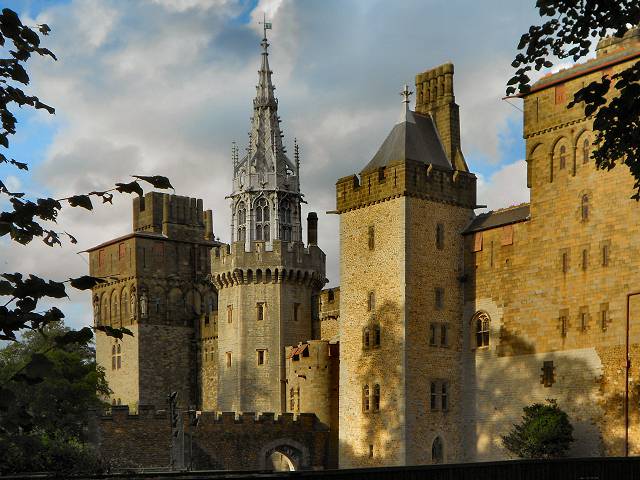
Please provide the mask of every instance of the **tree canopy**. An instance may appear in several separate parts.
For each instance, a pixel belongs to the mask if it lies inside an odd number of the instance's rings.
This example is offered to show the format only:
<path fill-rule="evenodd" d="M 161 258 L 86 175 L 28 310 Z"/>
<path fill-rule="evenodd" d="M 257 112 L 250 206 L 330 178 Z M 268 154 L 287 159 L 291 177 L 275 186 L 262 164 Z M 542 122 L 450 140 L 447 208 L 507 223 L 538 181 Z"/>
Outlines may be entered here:
<path fill-rule="evenodd" d="M 570 58 L 575 62 L 591 53 L 599 40 L 608 35 L 621 37 L 631 29 L 640 25 L 640 3 L 636 0 L 537 0 L 536 5 L 542 20 L 540 24 L 531 26 L 528 32 L 523 34 L 517 47 L 519 51 L 511 65 L 517 70 L 508 83 L 507 94 L 526 94 L 531 88 L 530 72 L 552 67 L 554 58 L 562 59 Z M 596 133 L 592 158 L 599 169 L 610 170 L 620 163 L 627 165 L 635 181 L 632 198 L 640 201 L 640 101 L 640 61 L 613 76 L 604 76 L 602 80 L 593 82 L 577 91 L 567 108 L 583 105 L 586 116 L 593 117 L 593 128 Z"/>
<path fill-rule="evenodd" d="M 507 435 L 502 437 L 503 444 L 508 451 L 518 457 L 530 459 L 545 458 L 556 458 L 566 456 L 573 441 L 573 428 L 566 413 L 559 408 L 555 400 L 549 399 L 546 404 L 536 403 L 523 408 L 524 413 L 521 424 L 514 424 L 512 429 Z"/>
<path fill-rule="evenodd" d="M 43 309 L 40 305 L 46 301 L 50 304 L 67 297 L 67 287 L 86 291 L 106 281 L 101 278 L 86 276 L 63 279 L 43 279 L 29 272 L 0 273 L 0 341 L 13 342 L 0 353 L 0 454 L 4 462 L 0 467 L 0 473 L 13 465 L 13 471 L 30 470 L 72 469 L 80 465 L 90 468 L 85 460 L 93 457 L 81 447 L 88 408 L 101 405 L 97 395 L 109 394 L 103 373 L 96 367 L 91 346 L 94 330 L 102 330 L 106 335 L 118 338 L 132 334 L 128 329 L 105 326 L 87 327 L 77 330 L 61 328 L 63 313 L 56 305 Z M 10 156 L 10 137 L 16 133 L 17 120 L 13 112 L 17 108 L 32 108 L 54 114 L 56 110 L 25 90 L 30 81 L 26 66 L 34 54 L 56 59 L 56 55 L 41 44 L 41 36 L 47 36 L 51 30 L 46 24 L 31 27 L 23 24 L 15 12 L 5 7 L 0 14 L 0 46 L 5 57 L 0 59 L 0 164 L 6 164 L 20 170 L 29 171 L 29 164 Z M 60 211 L 67 207 L 92 210 L 95 199 L 110 204 L 115 193 L 144 194 L 141 182 L 160 189 L 172 188 L 170 181 L 162 176 L 133 175 L 133 180 L 99 191 L 69 195 L 63 198 L 31 198 L 23 193 L 10 191 L 0 177 L 0 197 L 8 198 L 10 209 L 0 212 L 0 240 L 18 243 L 26 248 L 37 237 L 50 247 L 62 245 L 63 241 L 75 244 L 78 240 L 71 234 L 58 228 L 56 221 Z"/>

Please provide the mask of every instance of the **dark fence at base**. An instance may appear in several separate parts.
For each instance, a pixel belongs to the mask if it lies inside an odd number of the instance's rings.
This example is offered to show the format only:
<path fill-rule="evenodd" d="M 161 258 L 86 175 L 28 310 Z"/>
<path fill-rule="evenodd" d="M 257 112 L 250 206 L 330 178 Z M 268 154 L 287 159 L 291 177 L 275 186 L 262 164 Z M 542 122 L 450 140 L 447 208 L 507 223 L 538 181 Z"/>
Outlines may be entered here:
<path fill-rule="evenodd" d="M 323 471 L 277 472 L 240 472 L 218 471 L 168 472 L 127 472 L 90 476 L 68 476 L 60 477 L 45 474 L 25 476 L 7 476 L 2 479 L 66 478 L 87 479 L 127 479 L 162 480 L 169 479 L 184 480 L 207 479 L 231 480 L 258 479 L 321 479 L 344 480 L 356 479 L 371 480 L 554 480 L 640 480 L 640 457 L 607 457 L 605 458 L 593 458 L 550 460 L 525 460 L 444 465 L 351 469 Z"/>

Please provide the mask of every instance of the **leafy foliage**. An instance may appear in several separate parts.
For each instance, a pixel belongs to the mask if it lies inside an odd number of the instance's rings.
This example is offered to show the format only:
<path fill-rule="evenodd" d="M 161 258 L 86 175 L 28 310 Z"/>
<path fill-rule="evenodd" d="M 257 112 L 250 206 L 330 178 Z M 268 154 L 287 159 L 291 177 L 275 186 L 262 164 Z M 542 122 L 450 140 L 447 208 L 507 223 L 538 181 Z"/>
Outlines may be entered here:
<path fill-rule="evenodd" d="M 76 331 L 60 327 L 64 313 L 55 306 L 40 311 L 37 304 L 67 297 L 67 284 L 78 290 L 88 290 L 104 282 L 101 278 L 83 276 L 62 281 L 47 280 L 32 274 L 4 273 L 0 275 L 0 296 L 5 303 L 0 302 L 0 340 L 13 342 L 0 353 L 0 474 L 10 471 L 35 470 L 79 471 L 96 467 L 95 456 L 82 445 L 88 407 L 102 405 L 96 394 L 109 395 L 103 371 L 96 367 L 93 350 L 89 347 L 94 329 L 86 327 Z M 8 197 L 10 205 L 9 211 L 0 211 L 0 238 L 8 236 L 11 240 L 25 246 L 38 237 L 50 247 L 58 245 L 66 238 L 73 244 L 78 243 L 74 235 L 54 229 L 58 215 L 63 207 L 94 209 L 93 199 L 102 199 L 102 203 L 112 203 L 113 192 L 144 194 L 140 181 L 162 189 L 173 188 L 166 177 L 137 175 L 132 182 L 116 184 L 113 188 L 60 198 L 26 198 L 24 193 L 10 191 L 0 178 L 0 196 Z M 21 170 L 28 170 L 28 165 L 5 155 L 10 146 L 9 137 L 16 133 L 17 120 L 11 108 L 31 107 L 55 114 L 54 108 L 22 90 L 30 81 L 25 65 L 33 54 L 57 58 L 50 50 L 41 46 L 40 34 L 45 36 L 51 31 L 47 25 L 38 25 L 35 30 L 23 24 L 15 12 L 6 8 L 0 13 L 0 45 L 9 51 L 10 58 L 0 58 L 0 149 L 0 161 Z M 134 335 L 127 328 L 95 327 L 109 336 L 122 339 L 124 335 Z"/>
<path fill-rule="evenodd" d="M 635 0 L 537 0 L 536 5 L 544 21 L 539 25 L 532 26 L 521 38 L 517 48 L 522 51 L 516 55 L 512 65 L 517 70 L 508 83 L 507 94 L 521 93 L 526 94 L 531 88 L 529 75 L 533 69 L 550 68 L 553 64 L 551 57 L 568 58 L 576 61 L 588 54 L 599 39 L 609 34 L 621 37 L 631 28 L 640 24 L 640 3 Z M 584 103 L 586 116 L 594 115 L 595 147 L 592 157 L 598 168 L 609 170 L 619 163 L 626 164 L 635 180 L 633 198 L 640 201 L 640 104 L 637 100 L 640 92 L 640 64 L 636 63 L 624 71 L 585 86 L 576 93 L 568 108 Z"/>
<path fill-rule="evenodd" d="M 514 424 L 508 435 L 502 437 L 503 444 L 507 450 L 517 457 L 531 459 L 564 457 L 568 452 L 573 441 L 573 428 L 566 413 L 559 408 L 555 400 L 549 399 L 546 404 L 536 403 L 523 408 L 524 413 L 521 424 Z"/>
<path fill-rule="evenodd" d="M 78 467 L 97 469 L 99 464 L 94 454 L 83 445 L 85 432 L 91 409 L 99 409 L 104 405 L 98 396 L 107 396 L 110 392 L 106 382 L 104 372 L 95 363 L 94 352 L 89 343 L 94 334 L 89 327 L 76 332 L 63 326 L 62 322 L 54 322 L 39 330 L 25 333 L 21 342 L 11 343 L 0 351 L 0 431 L 0 457 L 6 460 L 0 466 L 0 473 L 24 471 L 78 471 Z"/>

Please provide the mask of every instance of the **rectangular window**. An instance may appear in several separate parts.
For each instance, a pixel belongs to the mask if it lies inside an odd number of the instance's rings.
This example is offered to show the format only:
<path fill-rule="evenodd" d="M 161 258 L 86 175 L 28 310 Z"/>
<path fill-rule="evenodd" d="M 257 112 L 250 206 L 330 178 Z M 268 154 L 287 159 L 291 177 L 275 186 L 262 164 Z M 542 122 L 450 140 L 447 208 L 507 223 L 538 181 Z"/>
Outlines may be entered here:
<path fill-rule="evenodd" d="M 229 368 L 231 367 L 232 363 L 232 352 L 226 352 L 226 367 Z"/>
<path fill-rule="evenodd" d="M 449 346 L 448 345 L 448 325 L 446 324 L 441 324 L 440 327 L 440 346 L 445 347 Z"/>
<path fill-rule="evenodd" d="M 446 382 L 442 382 L 441 387 L 441 405 L 442 411 L 447 411 L 448 409 L 448 383 Z"/>
<path fill-rule="evenodd" d="M 435 290 L 435 308 L 441 311 L 444 307 L 444 289 L 440 287 L 436 287 Z"/>
<path fill-rule="evenodd" d="M 430 385 L 430 409 L 433 411 L 437 410 L 438 402 L 438 397 L 437 386 L 436 382 L 431 382 Z"/>
<path fill-rule="evenodd" d="M 513 225 L 506 225 L 502 227 L 501 236 L 501 245 L 504 246 L 512 245 L 513 243 Z"/>
<path fill-rule="evenodd" d="M 263 302 L 259 302 L 256 304 L 257 312 L 257 321 L 261 321 L 264 320 L 265 316 L 265 303 Z"/>
<path fill-rule="evenodd" d="M 119 259 L 121 259 L 125 258 L 126 254 L 126 247 L 125 243 L 120 243 L 119 246 Z"/>
<path fill-rule="evenodd" d="M 374 447 L 371 443 L 369 446 L 369 458 L 374 458 Z"/>
<path fill-rule="evenodd" d="M 608 303 L 605 303 L 600 305 L 600 319 L 601 327 L 602 331 L 606 331 L 609 321 L 609 307 Z"/>
<path fill-rule="evenodd" d="M 228 323 L 232 323 L 233 319 L 233 307 L 232 305 L 228 305 L 227 308 L 227 321 Z"/>
<path fill-rule="evenodd" d="M 555 381 L 554 374 L 554 370 L 555 370 L 554 366 L 553 361 L 544 361 L 542 369 L 541 382 L 546 388 L 551 387 Z"/>
<path fill-rule="evenodd" d="M 584 333 L 585 332 L 587 331 L 588 323 L 588 313 L 586 309 L 586 307 L 584 307 L 580 309 L 579 317 L 580 325 L 580 331 Z"/>
<path fill-rule="evenodd" d="M 265 350 L 257 350 L 257 365 L 264 365 L 265 363 Z"/>
<path fill-rule="evenodd" d="M 375 311 L 375 294 L 374 292 L 370 292 L 368 293 L 367 302 L 367 311 Z"/>
<path fill-rule="evenodd" d="M 583 249 L 582 252 L 582 270 L 585 271 L 587 270 L 588 264 L 588 251 L 585 249 Z"/>
<path fill-rule="evenodd" d="M 473 248 L 473 252 L 477 252 L 482 251 L 483 247 L 483 233 L 481 232 L 477 232 L 474 234 L 473 241 L 474 241 Z"/>
<path fill-rule="evenodd" d="M 560 325 L 561 335 L 563 338 L 567 336 L 567 316 L 563 315 L 562 314 L 559 318 Z"/>
<path fill-rule="evenodd" d="M 562 252 L 561 257 L 561 268 L 563 273 L 567 273 L 569 268 L 569 259 L 568 252 Z"/>
<path fill-rule="evenodd" d="M 375 246 L 375 231 L 374 226 L 369 226 L 368 229 L 368 246 L 369 250 L 374 250 Z"/>
<path fill-rule="evenodd" d="M 430 326 L 429 345 L 432 346 L 436 346 L 437 332 L 437 324 L 431 322 Z"/>
<path fill-rule="evenodd" d="M 116 368 L 116 356 L 112 356 L 112 369 L 115 370 Z"/>
<path fill-rule="evenodd" d="M 105 262 L 105 254 L 104 250 L 100 250 L 98 253 L 98 262 L 100 267 L 103 267 Z"/>
<path fill-rule="evenodd" d="M 602 247 L 602 266 L 606 268 L 609 264 L 609 254 L 610 248 L 609 244 L 604 244 Z"/>
<path fill-rule="evenodd" d="M 436 245 L 437 249 L 441 250 L 444 249 L 444 242 L 445 244 L 444 235 L 444 226 L 442 223 L 438 223 L 436 229 Z"/>
<path fill-rule="evenodd" d="M 120 369 L 121 367 L 121 357 L 119 354 L 116 358 L 117 360 L 117 369 Z"/>
<path fill-rule="evenodd" d="M 299 319 L 299 317 L 300 303 L 294 303 L 293 308 L 293 319 L 296 323 Z"/>

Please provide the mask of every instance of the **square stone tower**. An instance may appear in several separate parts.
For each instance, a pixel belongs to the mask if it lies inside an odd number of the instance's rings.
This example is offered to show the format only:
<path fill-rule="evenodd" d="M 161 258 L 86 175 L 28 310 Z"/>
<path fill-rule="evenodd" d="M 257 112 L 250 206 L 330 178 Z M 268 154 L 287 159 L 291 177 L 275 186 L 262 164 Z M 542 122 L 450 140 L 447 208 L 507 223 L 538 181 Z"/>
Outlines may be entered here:
<path fill-rule="evenodd" d="M 205 282 L 210 270 L 210 251 L 217 244 L 213 238 L 211 210 L 203 212 L 202 200 L 154 192 L 133 201 L 133 232 L 90 249 L 90 275 L 108 280 L 93 289 L 94 325 L 124 326 L 133 332 L 133 336 L 125 335 L 121 341 L 98 332 L 96 336 L 96 362 L 105 369 L 109 386 L 113 391 L 111 403 L 135 406 L 145 404 L 163 408 L 169 392 L 178 391 L 180 406 L 202 405 L 201 372 L 215 376 L 203 363 L 198 349 L 201 326 L 208 324 L 217 309 L 217 295 L 211 284 Z"/>
<path fill-rule="evenodd" d="M 337 211 L 340 215 L 341 271 L 340 306 L 340 467 L 421 464 L 455 458 L 460 442 L 458 420 L 460 413 L 460 324 L 462 300 L 462 231 L 472 217 L 476 201 L 476 178 L 466 170 L 459 146 L 458 124 L 452 82 L 453 66 L 446 65 L 417 76 L 418 102 L 416 109 L 425 112 L 421 115 L 408 109 L 408 88 L 401 117 L 369 164 L 356 176 L 341 178 L 336 185 Z M 426 76 L 445 88 L 432 90 L 427 106 L 423 80 Z M 448 137 L 450 141 L 444 145 L 441 139 Z"/>

